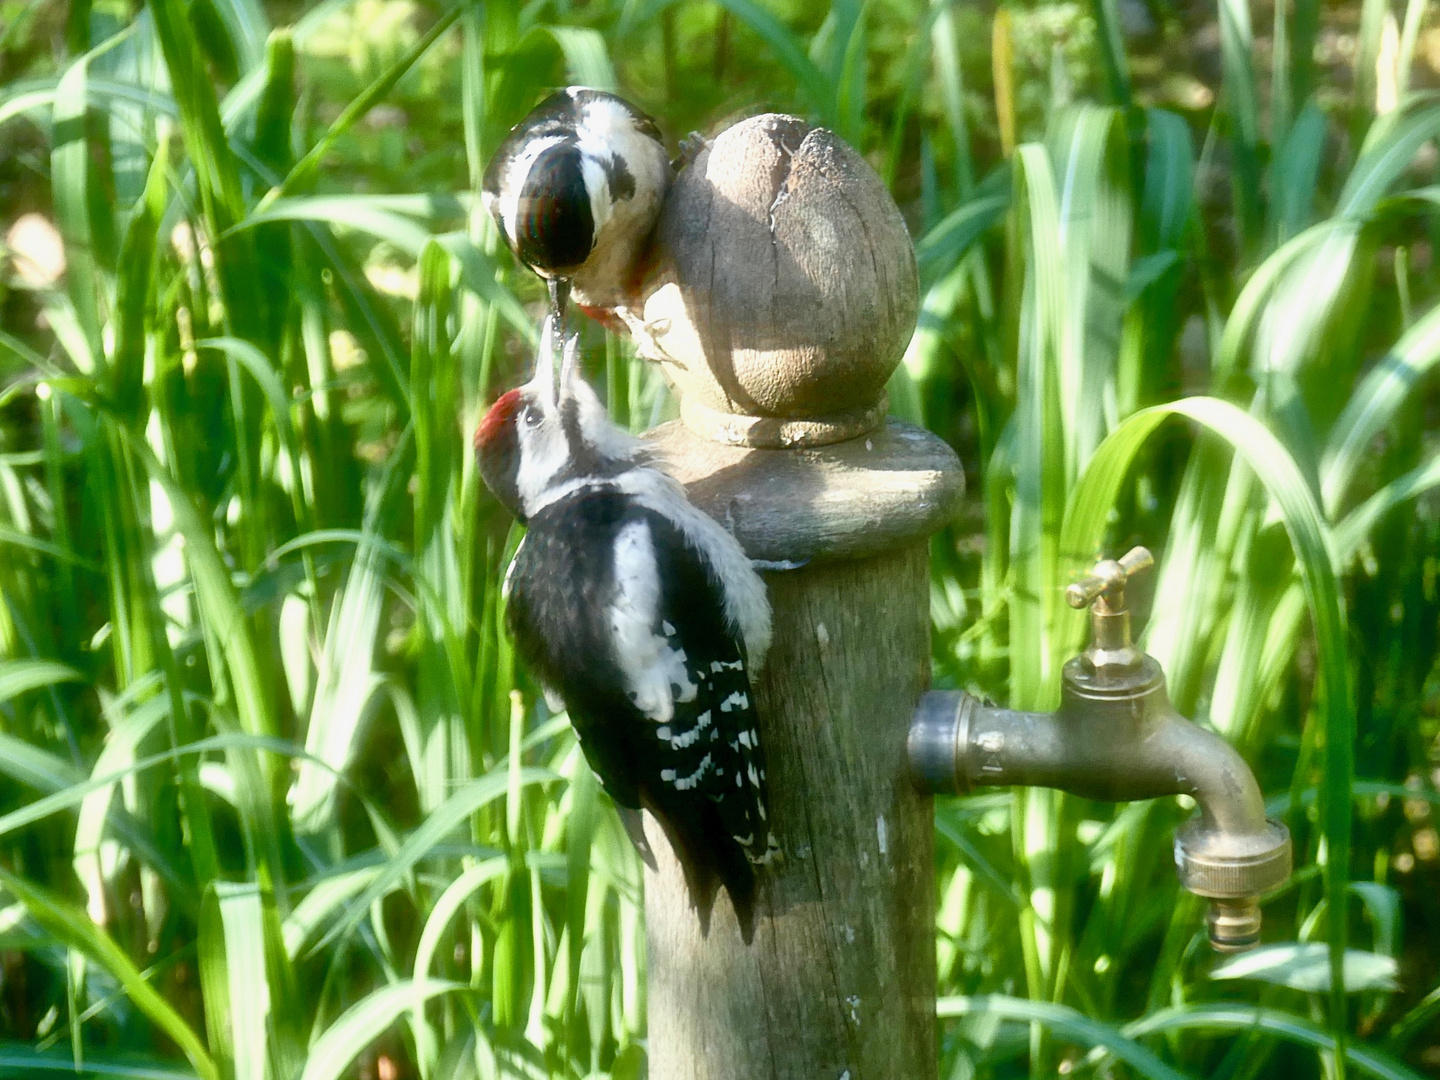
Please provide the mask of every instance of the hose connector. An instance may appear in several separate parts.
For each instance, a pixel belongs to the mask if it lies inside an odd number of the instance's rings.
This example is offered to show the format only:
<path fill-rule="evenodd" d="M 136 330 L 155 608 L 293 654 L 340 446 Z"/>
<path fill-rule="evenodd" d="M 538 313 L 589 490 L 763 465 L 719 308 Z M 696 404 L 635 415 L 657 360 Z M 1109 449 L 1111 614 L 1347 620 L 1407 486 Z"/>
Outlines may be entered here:
<path fill-rule="evenodd" d="M 1287 881 L 1292 871 L 1292 847 L 1287 827 L 1273 819 L 1266 819 L 1264 831 L 1252 836 L 1238 836 L 1217 830 L 1201 816 L 1186 823 L 1177 830 L 1174 848 L 1175 861 L 1180 884 L 1191 893 L 1211 900 L 1206 922 L 1212 946 L 1219 952 L 1240 952 L 1258 944 L 1261 921 L 1258 898 Z"/>

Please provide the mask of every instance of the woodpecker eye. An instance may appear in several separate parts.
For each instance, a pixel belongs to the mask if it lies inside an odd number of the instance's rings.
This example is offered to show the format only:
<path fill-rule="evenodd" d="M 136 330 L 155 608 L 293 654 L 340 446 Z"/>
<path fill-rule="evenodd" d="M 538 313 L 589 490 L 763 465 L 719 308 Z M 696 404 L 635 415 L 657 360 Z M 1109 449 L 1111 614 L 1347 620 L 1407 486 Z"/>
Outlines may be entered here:
<path fill-rule="evenodd" d="M 526 407 L 521 416 L 522 423 L 528 428 L 532 428 L 538 425 L 543 418 L 541 411 L 533 406 Z"/>

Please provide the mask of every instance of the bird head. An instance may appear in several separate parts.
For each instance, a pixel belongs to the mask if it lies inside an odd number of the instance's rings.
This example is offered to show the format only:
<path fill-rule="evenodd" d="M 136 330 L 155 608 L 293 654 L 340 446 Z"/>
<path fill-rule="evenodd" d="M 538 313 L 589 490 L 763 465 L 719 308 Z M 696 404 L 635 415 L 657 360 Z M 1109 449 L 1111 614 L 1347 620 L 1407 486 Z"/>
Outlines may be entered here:
<path fill-rule="evenodd" d="M 500 502 L 523 524 L 546 506 L 572 492 L 616 476 L 649 460 L 643 443 L 611 422 L 597 395 L 578 373 L 578 336 L 566 340 L 558 378 L 553 360 L 556 319 L 552 316 L 545 320 L 534 377 L 528 382 L 501 395 L 489 408 L 478 427 L 473 441 L 482 478 Z"/>
<path fill-rule="evenodd" d="M 517 258 L 543 277 L 574 282 L 577 301 L 584 307 L 604 309 L 617 305 L 634 289 L 638 258 L 657 220 L 671 174 L 663 141 L 653 120 L 613 93 L 571 86 L 546 98 L 511 131 L 491 160 L 483 180 L 482 198 Z"/>

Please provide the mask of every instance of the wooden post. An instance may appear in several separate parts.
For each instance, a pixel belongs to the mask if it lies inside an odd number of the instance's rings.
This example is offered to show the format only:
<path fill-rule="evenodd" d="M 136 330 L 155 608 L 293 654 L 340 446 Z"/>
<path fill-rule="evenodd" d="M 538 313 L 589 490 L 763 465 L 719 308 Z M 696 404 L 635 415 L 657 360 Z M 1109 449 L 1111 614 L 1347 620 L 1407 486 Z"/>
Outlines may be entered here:
<path fill-rule="evenodd" d="M 952 516 L 963 493 L 963 472 L 947 445 L 926 433 L 891 420 L 868 436 L 805 451 L 748 449 L 715 445 L 672 423 L 653 436 L 696 504 L 729 526 L 753 558 L 805 562 L 802 568 L 768 574 L 776 643 L 755 688 L 771 793 L 771 819 L 783 849 L 783 862 L 760 878 L 754 939 L 747 947 L 723 891 L 705 936 L 687 895 L 681 871 L 654 820 L 645 823 L 659 868 L 646 874 L 649 1074 L 652 1080 L 923 1080 L 936 1077 L 933 810 L 909 781 L 905 748 L 910 717 L 929 679 L 927 537 Z"/>
<path fill-rule="evenodd" d="M 765 669 L 754 683 L 770 796 L 770 820 L 784 859 L 759 876 L 753 941 L 746 945 L 726 894 L 720 894 L 704 934 L 670 847 L 653 819 L 645 824 L 659 866 L 646 874 L 650 1080 L 933 1080 L 937 1073 L 932 806 L 909 780 L 906 747 L 911 715 L 929 679 L 927 539 L 954 515 L 964 487 L 956 455 L 937 437 L 886 417 L 885 388 L 912 337 L 918 308 L 918 276 L 910 236 L 884 184 L 859 154 L 832 133 L 790 116 L 762 115 L 737 123 L 706 144 L 674 180 L 657 225 L 643 305 L 642 350 L 662 365 L 680 396 L 681 420 L 651 434 L 694 503 L 729 528 L 753 559 L 799 566 L 767 574 L 775 636 Z"/>

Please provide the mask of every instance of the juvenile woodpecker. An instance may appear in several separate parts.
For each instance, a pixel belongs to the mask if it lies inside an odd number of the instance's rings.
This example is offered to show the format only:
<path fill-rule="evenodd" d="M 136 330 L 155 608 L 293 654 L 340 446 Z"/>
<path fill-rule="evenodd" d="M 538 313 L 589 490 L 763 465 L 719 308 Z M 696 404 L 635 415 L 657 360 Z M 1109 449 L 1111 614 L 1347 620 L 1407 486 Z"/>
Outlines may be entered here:
<path fill-rule="evenodd" d="M 768 824 L 765 765 L 750 678 L 760 669 L 771 641 L 771 614 L 764 585 L 736 540 L 723 527 L 689 503 L 677 481 L 660 468 L 643 443 L 611 423 L 595 393 L 576 373 L 576 339 L 568 340 L 558 385 L 550 361 L 555 319 L 547 319 L 534 380 L 501 396 L 482 419 L 474 439 L 481 475 L 493 493 L 528 529 L 505 578 L 507 621 L 519 654 L 548 693 L 562 700 L 589 763 L 619 807 L 650 810 L 663 826 L 685 871 L 690 893 L 706 924 L 718 882 L 727 888 L 747 941 L 751 932 L 756 865 L 767 864 L 778 849 Z"/>
<path fill-rule="evenodd" d="M 603 319 L 611 314 L 634 330 L 642 323 L 633 306 L 639 284 L 641 251 L 654 227 L 670 181 L 670 166 L 660 133 L 652 119 L 612 93 L 571 86 L 546 98 L 511 131 L 491 160 L 483 180 L 483 199 L 516 257 L 549 282 L 553 312 L 563 333 L 566 304 L 570 294 L 588 314 Z"/>

